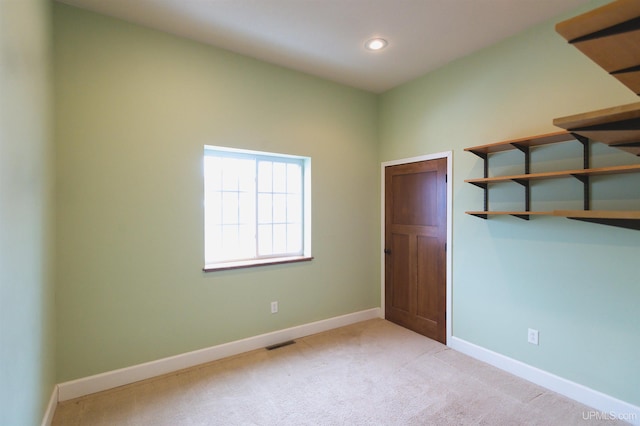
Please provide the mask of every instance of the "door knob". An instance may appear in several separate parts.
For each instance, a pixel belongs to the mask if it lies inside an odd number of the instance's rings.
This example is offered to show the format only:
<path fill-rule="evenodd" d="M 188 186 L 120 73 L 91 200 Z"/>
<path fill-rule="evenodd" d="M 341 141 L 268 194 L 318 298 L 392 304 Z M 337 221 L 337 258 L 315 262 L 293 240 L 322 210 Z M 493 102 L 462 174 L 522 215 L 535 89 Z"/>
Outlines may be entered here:
<path fill-rule="evenodd" d="M 390 249 L 386 249 L 385 247 L 384 252 L 385 254 L 389 255 L 391 254 L 391 250 Z"/>

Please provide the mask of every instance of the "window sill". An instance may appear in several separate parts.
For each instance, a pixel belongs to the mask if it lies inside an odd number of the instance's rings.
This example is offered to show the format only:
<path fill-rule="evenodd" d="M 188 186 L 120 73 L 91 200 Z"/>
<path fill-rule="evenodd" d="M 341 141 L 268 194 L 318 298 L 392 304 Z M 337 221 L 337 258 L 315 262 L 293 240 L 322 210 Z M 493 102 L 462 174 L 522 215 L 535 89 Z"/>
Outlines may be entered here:
<path fill-rule="evenodd" d="M 293 256 L 289 257 L 285 257 L 264 259 L 256 259 L 241 261 L 228 262 L 205 265 L 203 269 L 204 272 L 212 272 L 226 270 L 246 268 L 270 265 L 293 263 L 309 261 L 313 260 L 314 258 L 310 256 Z"/>

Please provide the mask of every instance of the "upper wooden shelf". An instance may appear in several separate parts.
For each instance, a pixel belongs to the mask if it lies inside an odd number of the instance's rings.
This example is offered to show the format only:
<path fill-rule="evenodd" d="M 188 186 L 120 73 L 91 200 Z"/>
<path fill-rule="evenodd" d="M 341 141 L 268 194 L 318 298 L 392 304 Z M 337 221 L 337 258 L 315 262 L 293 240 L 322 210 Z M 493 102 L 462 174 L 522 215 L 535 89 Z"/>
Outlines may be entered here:
<path fill-rule="evenodd" d="M 575 136 L 566 131 L 560 131 L 536 136 L 510 140 L 489 144 L 466 148 L 464 150 L 481 156 L 492 153 L 516 149 L 519 147 L 532 147 L 574 140 Z"/>
<path fill-rule="evenodd" d="M 547 179 L 575 176 L 582 176 L 603 175 L 629 173 L 636 173 L 640 172 L 640 164 L 631 165 L 613 166 L 608 167 L 584 169 L 564 170 L 560 171 L 503 176 L 483 178 L 468 179 L 464 181 L 467 183 L 478 184 L 495 182 L 510 181 L 523 181 Z"/>
<path fill-rule="evenodd" d="M 637 94 L 640 95 L 640 0 L 618 0 L 586 13 L 557 24 L 556 31 L 588 57 Z"/>
<path fill-rule="evenodd" d="M 553 124 L 576 134 L 626 151 L 636 155 L 640 155 L 640 102 L 605 109 L 554 119 Z"/>

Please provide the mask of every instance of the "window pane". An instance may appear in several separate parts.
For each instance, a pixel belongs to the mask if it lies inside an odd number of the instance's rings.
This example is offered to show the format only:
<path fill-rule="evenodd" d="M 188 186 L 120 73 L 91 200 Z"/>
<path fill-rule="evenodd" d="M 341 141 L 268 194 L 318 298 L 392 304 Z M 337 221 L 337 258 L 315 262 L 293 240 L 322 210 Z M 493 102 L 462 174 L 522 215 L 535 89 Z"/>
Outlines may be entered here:
<path fill-rule="evenodd" d="M 222 197 L 220 192 L 214 192 L 205 194 L 205 224 L 220 224 L 222 217 L 222 209 L 221 197 Z"/>
<path fill-rule="evenodd" d="M 287 252 L 291 253 L 298 252 L 302 251 L 302 234 L 300 225 L 287 225 Z"/>
<path fill-rule="evenodd" d="M 222 233 L 221 228 L 218 224 L 214 226 L 206 226 L 205 229 L 205 262 L 211 262 L 218 261 L 224 258 L 223 254 L 222 241 Z"/>
<path fill-rule="evenodd" d="M 238 174 L 238 187 L 239 191 L 248 192 L 255 192 L 255 160 L 248 160 L 244 159 L 237 164 L 238 168 L 237 170 Z"/>
<path fill-rule="evenodd" d="M 205 194 L 213 191 L 219 191 L 222 186 L 222 170 L 221 159 L 216 157 L 205 156 L 204 161 L 205 189 Z"/>
<path fill-rule="evenodd" d="M 259 223 L 271 223 L 272 221 L 273 208 L 272 203 L 272 194 L 269 193 L 265 194 L 258 194 L 258 217 Z"/>
<path fill-rule="evenodd" d="M 299 195 L 295 194 L 287 195 L 287 223 L 295 223 L 302 224 L 302 199 Z"/>
<path fill-rule="evenodd" d="M 238 193 L 234 192 L 223 192 L 222 195 L 222 223 L 227 224 L 237 224 L 239 219 L 238 214 L 239 204 Z M 225 239 L 226 242 L 226 236 Z"/>
<path fill-rule="evenodd" d="M 224 251 L 231 257 L 237 257 L 238 247 L 239 243 L 238 234 L 238 225 L 223 225 L 222 228 L 222 246 Z"/>
<path fill-rule="evenodd" d="M 302 167 L 298 164 L 293 164 L 289 163 L 291 164 L 287 164 L 287 193 L 301 193 L 302 187 Z"/>
<path fill-rule="evenodd" d="M 272 192 L 272 163 L 267 161 L 260 161 L 258 164 L 258 192 Z"/>
<path fill-rule="evenodd" d="M 253 224 L 245 225 L 239 227 L 239 237 L 238 258 L 247 259 L 254 258 L 256 255 L 256 247 L 255 228 Z"/>
<path fill-rule="evenodd" d="M 273 225 L 273 254 L 287 253 L 287 237 L 286 233 L 287 229 L 286 225 Z"/>
<path fill-rule="evenodd" d="M 273 192 L 282 192 L 282 193 L 286 192 L 287 174 L 286 163 L 281 163 L 273 162 Z"/>
<path fill-rule="evenodd" d="M 254 193 L 244 192 L 239 194 L 239 223 L 245 225 L 251 225 L 255 224 L 255 198 Z"/>
<path fill-rule="evenodd" d="M 258 230 L 258 254 L 262 256 L 267 256 L 273 254 L 272 245 L 272 225 L 259 225 Z"/>
<path fill-rule="evenodd" d="M 273 194 L 273 223 L 285 223 L 287 218 L 286 216 L 287 210 L 287 198 L 286 194 Z"/>
<path fill-rule="evenodd" d="M 232 191 L 238 191 L 238 182 L 239 178 L 238 173 L 239 164 L 240 160 L 234 159 L 224 159 L 222 166 L 222 186 L 223 190 Z"/>

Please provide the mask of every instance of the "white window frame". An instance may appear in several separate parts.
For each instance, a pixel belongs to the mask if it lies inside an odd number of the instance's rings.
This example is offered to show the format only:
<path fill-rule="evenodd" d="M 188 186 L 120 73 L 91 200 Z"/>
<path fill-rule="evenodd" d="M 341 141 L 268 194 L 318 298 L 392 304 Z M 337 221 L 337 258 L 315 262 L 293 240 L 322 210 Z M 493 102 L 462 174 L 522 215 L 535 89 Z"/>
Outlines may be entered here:
<path fill-rule="evenodd" d="M 205 226 L 203 231 L 205 247 L 205 265 L 203 269 L 205 272 L 265 265 L 298 262 L 312 260 L 311 249 L 311 158 L 292 155 L 232 148 L 217 146 L 205 145 L 203 159 L 203 183 L 205 176 L 205 160 L 208 156 L 252 159 L 258 161 L 263 160 L 299 164 L 302 169 L 302 248 L 300 252 L 277 255 L 259 256 L 256 248 L 255 256 L 238 259 L 211 262 L 206 259 L 207 227 Z M 204 221 L 203 226 L 206 222 L 206 206 L 203 198 Z M 258 194 L 258 178 L 256 175 L 255 192 L 257 198 Z M 256 230 L 258 225 L 258 216 L 256 212 L 255 220 Z M 257 234 L 255 236 L 257 245 Z"/>

